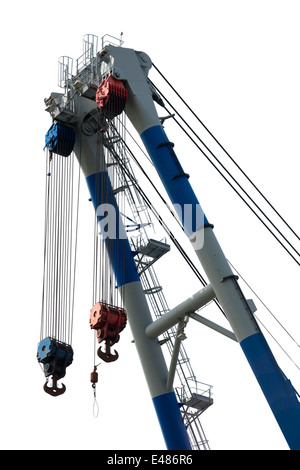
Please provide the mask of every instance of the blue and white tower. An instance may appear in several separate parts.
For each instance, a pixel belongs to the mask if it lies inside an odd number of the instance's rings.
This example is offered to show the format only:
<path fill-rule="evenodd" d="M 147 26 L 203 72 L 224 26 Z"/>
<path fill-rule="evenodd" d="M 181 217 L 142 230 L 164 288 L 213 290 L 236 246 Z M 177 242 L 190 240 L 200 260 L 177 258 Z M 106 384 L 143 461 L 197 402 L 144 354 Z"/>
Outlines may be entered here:
<path fill-rule="evenodd" d="M 300 405 L 293 387 L 282 373 L 253 315 L 251 306 L 245 298 L 216 238 L 211 224 L 204 213 L 175 152 L 162 126 L 153 99 L 159 99 L 157 92 L 149 83 L 147 77 L 152 64 L 148 54 L 110 44 L 103 47 L 101 51 L 89 58 L 88 67 L 83 56 L 83 66 L 77 70 L 75 76 L 67 72 L 65 93 L 52 95 L 48 101 L 48 110 L 53 118 L 73 128 L 75 132 L 75 151 L 85 177 L 95 209 L 102 204 L 110 204 L 115 207 L 120 231 L 114 240 L 108 241 L 106 245 L 122 297 L 150 393 L 168 449 L 187 450 L 191 448 L 174 391 L 170 385 L 170 376 L 157 338 L 159 333 L 182 321 L 190 312 L 217 298 L 248 361 L 278 423 L 291 449 L 300 449 Z M 195 296 L 163 319 L 153 322 L 127 238 L 120 236 L 124 231 L 114 197 L 105 162 L 101 134 L 99 130 L 99 111 L 95 99 L 98 88 L 109 76 L 127 89 L 125 112 L 139 134 L 188 236 L 210 283 Z M 121 271 L 117 253 L 122 253 L 125 260 L 126 271 Z M 106 95 L 101 100 L 115 93 L 114 81 Z M 101 123 L 105 131 L 105 118 Z"/>

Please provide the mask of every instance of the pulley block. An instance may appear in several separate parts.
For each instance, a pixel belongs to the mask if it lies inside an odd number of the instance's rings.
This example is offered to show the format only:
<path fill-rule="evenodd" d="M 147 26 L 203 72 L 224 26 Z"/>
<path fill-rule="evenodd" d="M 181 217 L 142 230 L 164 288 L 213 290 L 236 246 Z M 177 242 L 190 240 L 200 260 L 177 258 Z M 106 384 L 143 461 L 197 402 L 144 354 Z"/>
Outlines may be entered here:
<path fill-rule="evenodd" d="M 96 95 L 96 102 L 99 109 L 102 114 L 108 119 L 112 119 L 118 115 L 122 113 L 125 108 L 127 97 L 127 91 L 124 85 L 121 80 L 115 79 L 111 73 L 108 78 L 101 83 L 97 90 Z"/>
<path fill-rule="evenodd" d="M 44 389 L 46 392 L 54 396 L 61 395 L 65 391 L 65 387 L 62 383 L 62 388 L 57 387 L 57 381 L 65 376 L 66 370 L 67 367 L 73 363 L 73 350 L 71 346 L 54 338 L 46 337 L 38 344 L 37 358 L 38 362 L 42 364 L 44 373 L 47 378 L 52 377 L 52 387 L 49 387 L 46 382 Z"/>
<path fill-rule="evenodd" d="M 125 328 L 127 321 L 127 315 L 125 309 L 102 302 L 97 302 L 90 311 L 90 328 L 97 330 L 97 337 L 98 343 L 105 341 L 107 351 L 103 352 L 100 347 L 98 350 L 98 356 L 106 362 L 112 362 L 118 358 L 118 354 L 116 351 L 113 355 L 110 350 L 111 346 L 118 342 L 120 337 L 120 332 Z"/>
<path fill-rule="evenodd" d="M 53 123 L 46 134 L 45 139 L 45 148 L 47 147 L 51 152 L 55 153 L 64 157 L 68 157 L 73 150 L 75 142 L 75 132 L 71 127 L 67 126 L 61 122 L 58 121 Z"/>

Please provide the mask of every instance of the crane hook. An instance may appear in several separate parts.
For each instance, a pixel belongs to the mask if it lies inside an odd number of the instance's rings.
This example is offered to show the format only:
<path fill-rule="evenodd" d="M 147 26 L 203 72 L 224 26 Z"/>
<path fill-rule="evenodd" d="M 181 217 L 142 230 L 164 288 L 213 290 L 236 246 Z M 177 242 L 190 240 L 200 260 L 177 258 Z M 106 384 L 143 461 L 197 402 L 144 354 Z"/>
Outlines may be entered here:
<path fill-rule="evenodd" d="M 97 353 L 99 357 L 100 358 L 106 362 L 112 362 L 117 360 L 119 356 L 116 350 L 115 352 L 114 350 L 115 354 L 112 354 L 110 350 L 111 342 L 110 340 L 106 340 L 105 345 L 106 343 L 106 348 L 105 352 L 101 350 L 101 347 L 98 348 Z"/>
<path fill-rule="evenodd" d="M 66 386 L 64 384 L 60 384 L 63 386 L 59 388 L 57 384 L 57 381 L 58 379 L 56 375 L 53 375 L 52 378 L 52 387 L 49 387 L 48 384 L 48 379 L 44 385 L 44 391 L 52 396 L 58 396 L 63 394 L 66 390 Z"/>

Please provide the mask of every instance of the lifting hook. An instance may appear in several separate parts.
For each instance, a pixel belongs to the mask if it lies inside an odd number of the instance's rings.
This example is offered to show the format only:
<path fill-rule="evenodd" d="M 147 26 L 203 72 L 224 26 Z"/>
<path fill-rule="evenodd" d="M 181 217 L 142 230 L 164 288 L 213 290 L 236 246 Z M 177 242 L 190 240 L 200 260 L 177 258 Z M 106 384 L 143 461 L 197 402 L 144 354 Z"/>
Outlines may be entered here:
<path fill-rule="evenodd" d="M 97 353 L 99 357 L 100 358 L 106 362 L 112 362 L 117 360 L 119 356 L 116 350 L 115 352 L 114 350 L 115 354 L 112 354 L 110 350 L 111 344 L 111 342 L 108 338 L 105 343 L 106 345 L 106 349 L 104 353 L 101 349 L 101 347 L 99 347 Z"/>
<path fill-rule="evenodd" d="M 58 396 L 63 394 L 66 390 L 66 388 L 64 384 L 60 384 L 63 386 L 60 388 L 58 387 L 57 382 L 58 379 L 56 375 L 53 375 L 52 378 L 52 387 L 49 387 L 48 384 L 48 379 L 44 385 L 44 391 L 52 396 Z"/>

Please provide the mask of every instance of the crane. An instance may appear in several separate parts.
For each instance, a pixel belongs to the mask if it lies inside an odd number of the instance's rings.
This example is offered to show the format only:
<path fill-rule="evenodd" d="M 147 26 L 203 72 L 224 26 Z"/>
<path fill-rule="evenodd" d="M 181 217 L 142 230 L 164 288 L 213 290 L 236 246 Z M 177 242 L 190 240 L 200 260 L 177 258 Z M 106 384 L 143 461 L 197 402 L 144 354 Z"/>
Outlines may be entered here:
<path fill-rule="evenodd" d="M 76 62 L 76 71 L 73 75 L 72 59 L 63 55 L 59 62 L 59 85 L 65 90 L 61 93 L 52 93 L 45 101 L 47 110 L 51 115 L 53 123 L 46 136 L 46 148 L 66 158 L 74 151 L 86 180 L 99 225 L 104 236 L 105 248 L 114 276 L 123 307 L 116 309 L 107 302 L 95 304 L 91 311 L 91 327 L 98 330 L 99 342 L 106 341 L 106 351 L 97 353 L 104 360 L 111 361 L 117 358 L 109 348 L 119 340 L 119 334 L 125 326 L 127 316 L 149 390 L 167 447 L 176 450 L 188 450 L 192 448 L 189 426 L 212 402 L 209 385 L 207 394 L 199 390 L 193 372 L 183 375 L 182 385 L 183 395 L 173 388 L 174 376 L 185 359 L 185 352 L 182 343 L 186 323 L 191 319 L 206 321 L 194 312 L 215 300 L 220 305 L 233 331 L 226 330 L 211 322 L 206 324 L 239 343 L 284 436 L 291 449 L 300 449 L 300 406 L 297 394 L 290 382 L 281 371 L 253 314 L 255 309 L 252 302 L 246 299 L 214 233 L 214 228 L 203 210 L 174 149 L 174 143 L 169 141 L 156 107 L 164 104 L 161 96 L 148 77 L 153 62 L 146 53 L 123 47 L 123 41 L 102 37 L 102 48 L 98 51 L 96 35 L 86 35 L 84 39 L 84 53 Z M 200 290 L 173 309 L 165 308 L 164 297 L 159 297 L 162 307 L 158 307 L 157 296 L 161 291 L 153 270 L 153 264 L 169 250 L 167 244 L 144 236 L 137 240 L 129 240 L 117 200 L 117 193 L 134 189 L 147 201 L 124 155 L 129 150 L 116 151 L 122 139 L 113 124 L 114 120 L 124 112 L 137 132 L 165 189 L 176 215 L 209 281 Z M 59 388 L 57 382 L 74 359 L 71 345 L 54 337 L 48 336 L 39 343 L 38 360 L 43 364 L 46 377 L 53 376 L 53 387 L 45 386 L 45 391 L 55 396 L 65 392 L 65 387 Z M 110 166 L 118 166 L 120 187 L 115 187 L 109 175 Z M 162 343 L 171 344 L 171 362 L 168 370 L 162 349 Z M 197 391 L 186 396 L 187 379 L 192 377 Z M 137 216 L 141 216 L 131 190 L 128 198 Z M 196 404 L 196 415 L 191 414 L 188 408 Z M 139 229 L 144 229 L 148 223 L 140 220 Z M 113 159 L 108 163 L 106 156 L 106 148 Z M 151 313 L 151 304 L 157 311 L 154 319 Z M 108 333 L 113 330 L 112 338 Z"/>

